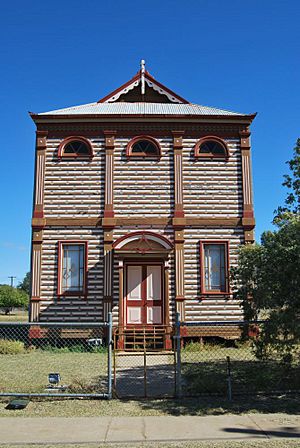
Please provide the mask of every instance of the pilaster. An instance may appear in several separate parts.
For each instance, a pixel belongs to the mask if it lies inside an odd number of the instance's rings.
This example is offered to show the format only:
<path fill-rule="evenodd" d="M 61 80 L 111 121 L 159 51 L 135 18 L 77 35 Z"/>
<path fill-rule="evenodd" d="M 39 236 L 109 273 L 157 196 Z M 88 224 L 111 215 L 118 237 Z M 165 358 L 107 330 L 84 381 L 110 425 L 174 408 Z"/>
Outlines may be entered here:
<path fill-rule="evenodd" d="M 113 195 L 113 191 L 114 169 L 114 153 L 115 139 L 116 131 L 103 131 L 105 138 L 105 196 L 104 215 L 104 219 L 109 218 L 114 218 Z"/>
<path fill-rule="evenodd" d="M 244 228 L 244 233 L 245 243 L 252 243 L 254 240 L 254 228 L 255 224 L 253 206 L 253 196 L 252 177 L 252 173 L 250 143 L 250 131 L 247 129 L 240 131 L 240 141 L 242 164 L 242 173 L 243 195 L 243 213 L 242 224 Z"/>
<path fill-rule="evenodd" d="M 172 131 L 173 137 L 174 159 L 174 191 L 175 205 L 173 214 L 174 218 L 184 218 L 183 197 L 183 193 L 182 170 L 182 150 L 183 146 L 182 139 L 184 131 Z"/>
<path fill-rule="evenodd" d="M 184 288 L 184 276 L 185 278 L 184 271 L 184 231 L 182 228 L 181 230 L 175 229 L 174 232 L 174 240 L 175 262 L 175 290 L 176 312 L 180 314 L 180 320 L 184 320 L 184 314 L 185 306 L 184 302 L 185 298 L 184 293 L 185 293 Z"/>
<path fill-rule="evenodd" d="M 40 312 L 40 302 L 41 270 L 42 250 L 43 232 L 43 228 L 33 228 L 32 235 L 32 243 L 31 266 L 31 290 L 30 313 L 30 321 L 38 321 Z"/>
<path fill-rule="evenodd" d="M 103 306 L 104 310 L 104 318 L 107 322 L 108 318 L 108 313 L 112 311 L 113 289 L 113 246 L 112 248 L 113 240 L 113 231 L 108 229 L 104 229 L 104 302 Z"/>
<path fill-rule="evenodd" d="M 33 216 L 35 218 L 43 218 L 44 214 L 44 186 L 45 164 L 47 138 L 48 131 L 42 131 L 36 130 L 36 144 L 35 167 L 35 180 L 34 193 Z"/>

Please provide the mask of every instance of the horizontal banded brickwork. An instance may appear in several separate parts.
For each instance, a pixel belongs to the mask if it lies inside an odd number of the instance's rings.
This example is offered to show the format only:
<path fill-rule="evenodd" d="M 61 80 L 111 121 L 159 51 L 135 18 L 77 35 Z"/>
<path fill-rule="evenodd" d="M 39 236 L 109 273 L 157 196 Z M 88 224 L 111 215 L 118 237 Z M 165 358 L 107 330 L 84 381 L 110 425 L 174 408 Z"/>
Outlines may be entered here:
<path fill-rule="evenodd" d="M 115 326 L 118 323 L 119 301 L 119 259 L 117 255 L 114 257 L 113 280 L 113 322 Z M 172 251 L 169 258 L 169 290 L 170 312 L 170 322 L 174 322 L 175 316 L 175 271 L 174 254 Z M 170 240 L 173 244 L 174 237 L 173 229 L 170 227 L 163 229 L 143 228 L 144 229 L 123 228 L 114 229 L 114 241 L 121 237 L 126 235 L 134 231 L 141 230 L 154 232 L 164 236 Z M 141 255 L 137 254 L 137 257 L 141 257 Z"/>
<path fill-rule="evenodd" d="M 82 228 L 78 227 L 70 228 L 53 227 L 44 229 L 44 240 L 42 246 L 42 263 L 41 286 L 41 321 L 49 320 L 56 321 L 99 321 L 103 320 L 103 233 L 101 228 Z M 73 240 L 84 241 L 88 241 L 88 277 L 87 279 L 88 291 L 87 297 L 57 297 L 57 290 L 58 270 L 57 261 L 59 240 L 64 241 Z"/>
<path fill-rule="evenodd" d="M 157 139 L 161 146 L 161 151 L 162 155 L 160 159 L 151 160 L 143 157 L 134 159 L 126 157 L 126 147 L 130 139 L 123 138 L 116 138 L 115 142 L 114 161 L 114 209 L 116 216 L 139 216 L 143 217 L 156 215 L 165 216 L 170 216 L 172 212 L 174 204 L 173 157 L 173 150 L 172 139 Z"/>
<path fill-rule="evenodd" d="M 59 160 L 57 156 L 58 148 L 62 140 L 56 139 L 48 139 L 47 143 L 45 173 L 44 211 L 45 217 L 95 217 L 102 214 L 104 206 L 104 173 L 105 165 L 104 140 L 100 139 L 91 139 L 94 153 L 93 159 L 89 160 L 77 160 L 72 158 Z"/>
<path fill-rule="evenodd" d="M 235 266 L 237 261 L 238 246 L 244 242 L 243 232 L 243 228 L 233 229 L 224 229 L 218 228 L 212 229 L 204 228 L 200 229 L 188 228 L 185 231 L 185 294 L 186 302 L 185 309 L 186 321 L 213 320 L 217 321 L 228 320 L 238 320 L 242 318 L 242 313 L 238 301 L 234 300 L 231 295 L 229 298 L 221 295 L 201 296 L 201 292 L 200 277 L 201 273 L 200 258 L 200 241 L 211 240 L 229 241 L 229 258 L 230 266 Z"/>
<path fill-rule="evenodd" d="M 198 140 L 185 138 L 183 141 L 184 146 L 183 151 L 183 194 L 184 208 L 186 216 L 201 217 L 242 217 L 243 199 L 241 158 L 239 140 L 236 139 L 226 140 L 229 151 L 229 160 L 219 160 L 207 158 L 203 158 L 196 159 L 194 156 L 194 146 Z"/>

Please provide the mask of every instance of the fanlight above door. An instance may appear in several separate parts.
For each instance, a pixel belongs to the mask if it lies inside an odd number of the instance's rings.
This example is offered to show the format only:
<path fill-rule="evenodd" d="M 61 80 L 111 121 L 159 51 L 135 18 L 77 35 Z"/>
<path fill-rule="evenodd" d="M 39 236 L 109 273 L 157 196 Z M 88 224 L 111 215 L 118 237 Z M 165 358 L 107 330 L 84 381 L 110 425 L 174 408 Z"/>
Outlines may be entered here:
<path fill-rule="evenodd" d="M 173 247 L 171 242 L 165 237 L 161 235 L 151 232 L 143 231 L 145 232 L 133 232 L 124 236 L 120 238 L 115 242 L 113 246 L 115 251 L 119 252 L 141 254 L 141 255 L 149 253 L 150 254 L 157 254 L 168 253 Z"/>

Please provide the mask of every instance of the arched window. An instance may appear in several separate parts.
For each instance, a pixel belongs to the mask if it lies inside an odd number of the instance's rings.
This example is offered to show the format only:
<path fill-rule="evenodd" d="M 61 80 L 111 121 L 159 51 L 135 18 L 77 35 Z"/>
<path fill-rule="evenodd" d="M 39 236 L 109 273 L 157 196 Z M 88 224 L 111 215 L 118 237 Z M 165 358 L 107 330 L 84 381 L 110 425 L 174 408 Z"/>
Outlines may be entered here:
<path fill-rule="evenodd" d="M 126 151 L 126 155 L 130 157 L 152 157 L 156 158 L 161 156 L 161 152 L 159 143 L 153 138 L 148 136 L 138 136 L 133 139 L 128 143 Z"/>
<path fill-rule="evenodd" d="M 217 137 L 212 136 L 208 136 L 199 140 L 195 146 L 195 157 L 221 158 L 228 158 L 229 156 L 228 148 L 225 142 L 221 139 Z"/>
<path fill-rule="evenodd" d="M 80 137 L 75 136 L 73 137 L 69 137 L 61 142 L 58 151 L 58 158 L 78 158 L 85 159 L 93 157 L 93 152 L 91 144 L 86 138 Z"/>

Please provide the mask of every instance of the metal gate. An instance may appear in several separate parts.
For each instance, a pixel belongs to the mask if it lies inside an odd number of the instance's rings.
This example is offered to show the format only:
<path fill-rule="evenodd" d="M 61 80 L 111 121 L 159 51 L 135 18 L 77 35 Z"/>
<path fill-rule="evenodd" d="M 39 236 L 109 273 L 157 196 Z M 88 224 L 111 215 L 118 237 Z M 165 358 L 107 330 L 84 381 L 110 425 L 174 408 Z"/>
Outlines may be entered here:
<path fill-rule="evenodd" d="M 178 395 L 179 375 L 178 350 L 176 350 L 176 338 L 171 327 L 158 326 L 150 328 L 145 327 L 141 327 L 137 329 L 119 328 L 115 329 L 114 336 L 113 377 L 113 391 L 115 396 L 119 398 L 152 398 L 173 397 Z"/>

